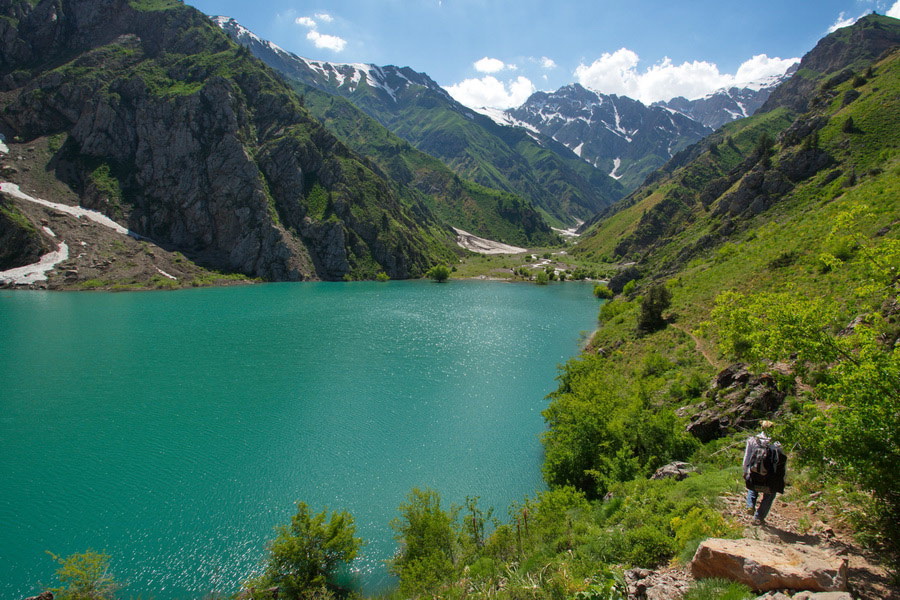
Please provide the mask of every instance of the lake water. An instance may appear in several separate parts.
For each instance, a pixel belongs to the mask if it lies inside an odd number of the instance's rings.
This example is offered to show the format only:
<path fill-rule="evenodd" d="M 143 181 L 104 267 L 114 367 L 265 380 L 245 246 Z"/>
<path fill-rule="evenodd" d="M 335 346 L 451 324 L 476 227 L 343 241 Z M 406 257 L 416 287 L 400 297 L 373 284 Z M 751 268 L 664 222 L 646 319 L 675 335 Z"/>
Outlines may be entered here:
<path fill-rule="evenodd" d="M 477 495 L 502 518 L 509 504 L 540 489 L 542 410 L 556 384 L 557 366 L 578 353 L 580 337 L 596 323 L 597 304 L 588 285 L 572 283 L 548 286 L 462 281 L 440 285 L 428 282 L 278 284 L 154 293 L 64 293 L 0 291 L 0 598 L 24 598 L 53 583 L 56 565 L 46 551 L 62 556 L 91 549 L 111 554 L 113 575 L 128 583 L 122 597 L 199 598 L 209 590 L 232 591 L 257 568 L 276 525 L 288 522 L 299 499 L 314 509 L 349 510 L 357 521 L 357 534 L 369 542 L 355 566 L 362 587 L 370 593 L 391 584 L 383 562 L 396 550 L 389 522 L 412 487 L 436 488 L 448 504 Z"/>

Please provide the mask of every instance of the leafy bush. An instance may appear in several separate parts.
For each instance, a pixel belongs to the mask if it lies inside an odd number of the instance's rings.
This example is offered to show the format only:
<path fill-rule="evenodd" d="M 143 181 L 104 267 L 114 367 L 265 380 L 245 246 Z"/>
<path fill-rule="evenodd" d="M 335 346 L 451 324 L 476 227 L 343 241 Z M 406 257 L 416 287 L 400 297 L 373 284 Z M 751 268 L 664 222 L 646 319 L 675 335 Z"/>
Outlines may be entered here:
<path fill-rule="evenodd" d="M 54 560 L 58 562 L 60 566 L 55 573 L 62 586 L 51 590 L 59 600 L 110 600 L 115 597 L 115 593 L 121 586 L 109 573 L 109 555 L 88 550 L 83 553 L 77 553 L 64 558 L 51 554 Z"/>
<path fill-rule="evenodd" d="M 435 265 L 429 269 L 426 273 L 426 277 L 430 278 L 435 281 L 439 283 L 445 282 L 449 279 L 451 271 L 447 266 L 443 265 Z"/>
<path fill-rule="evenodd" d="M 266 567 L 263 575 L 245 584 L 247 588 L 269 589 L 274 587 L 279 589 L 279 597 L 295 599 L 305 597 L 312 593 L 319 593 L 328 585 L 333 583 L 332 579 L 338 567 L 353 560 L 362 544 L 362 540 L 354 536 L 355 524 L 352 516 L 346 512 L 333 512 L 326 523 L 326 510 L 312 516 L 306 503 L 298 502 L 297 512 L 291 519 L 290 525 L 277 528 L 278 535 L 270 544 Z"/>
<path fill-rule="evenodd" d="M 614 295 L 610 288 L 605 284 L 596 284 L 593 290 L 593 294 L 599 299 L 612 299 Z"/>

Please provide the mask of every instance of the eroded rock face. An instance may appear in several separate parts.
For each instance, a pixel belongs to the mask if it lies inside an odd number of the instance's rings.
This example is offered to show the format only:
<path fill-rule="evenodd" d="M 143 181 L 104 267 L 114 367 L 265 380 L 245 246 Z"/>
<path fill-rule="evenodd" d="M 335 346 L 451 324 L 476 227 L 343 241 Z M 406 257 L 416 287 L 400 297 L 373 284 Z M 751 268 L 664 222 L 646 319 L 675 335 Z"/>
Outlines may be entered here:
<path fill-rule="evenodd" d="M 805 590 L 817 592 L 838 592 L 847 590 L 848 565 L 846 559 L 841 559 L 809 547 L 794 545 L 782 545 L 747 539 L 731 540 L 711 538 L 701 544 L 691 562 L 691 573 L 697 579 L 716 577 L 725 578 L 742 583 L 757 591 L 784 590 Z"/>
<path fill-rule="evenodd" d="M 723 436 L 733 429 L 740 428 L 755 427 L 759 420 L 771 415 L 781 407 L 786 394 L 778 389 L 775 379 L 769 374 L 753 375 L 744 364 L 735 364 L 719 373 L 707 394 L 708 400 L 691 408 L 697 410 L 687 428 L 688 432 L 705 443 Z"/>
<path fill-rule="evenodd" d="M 0 196 L 0 271 L 21 267 L 38 262 L 43 254 L 51 251 L 51 247 L 30 221 L 16 209 L 14 205 L 4 198 Z"/>
<path fill-rule="evenodd" d="M 0 3 L 0 61 L 0 83 L 9 93 L 0 107 L 0 130 L 26 140 L 63 133 L 67 140 L 52 161 L 56 176 L 80 196 L 82 204 L 117 218 L 134 231 L 168 249 L 177 249 L 202 265 L 274 280 L 339 279 L 356 269 L 383 270 L 394 279 L 425 271 L 436 260 L 422 232 L 432 221 L 430 214 L 413 222 L 396 189 L 309 116 L 294 93 L 244 52 L 236 49 L 204 15 L 188 7 L 143 12 L 123 0 L 60 0 L 29 7 L 27 3 Z M 312 216 L 307 198 L 313 185 L 322 186 L 330 203 Z"/>

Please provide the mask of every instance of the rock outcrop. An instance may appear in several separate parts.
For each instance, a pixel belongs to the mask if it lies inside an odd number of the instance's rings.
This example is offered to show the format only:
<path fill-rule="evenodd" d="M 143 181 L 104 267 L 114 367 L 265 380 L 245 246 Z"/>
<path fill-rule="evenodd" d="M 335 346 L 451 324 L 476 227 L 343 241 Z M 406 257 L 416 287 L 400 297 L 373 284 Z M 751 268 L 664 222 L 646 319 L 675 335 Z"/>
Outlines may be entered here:
<path fill-rule="evenodd" d="M 51 247 L 27 218 L 19 212 L 11 201 L 0 196 L 0 271 L 16 268 L 35 263 L 39 261 L 41 256 L 51 251 Z"/>
<path fill-rule="evenodd" d="M 736 429 L 754 427 L 762 419 L 778 410 L 784 402 L 785 392 L 779 390 L 775 378 L 770 374 L 753 375 L 744 364 L 734 364 L 718 374 L 707 394 L 707 400 L 696 405 L 681 410 L 682 414 L 695 411 L 686 430 L 704 443 L 723 436 Z"/>
<path fill-rule="evenodd" d="M 662 479 L 673 478 L 677 481 L 680 481 L 684 479 L 691 473 L 695 472 L 696 468 L 685 462 L 676 461 L 659 468 L 651 477 L 652 480 L 657 480 Z"/>
<path fill-rule="evenodd" d="M 347 276 L 373 276 L 383 270 L 394 279 L 418 275 L 450 253 L 453 233 L 438 225 L 431 213 L 338 141 L 305 111 L 299 98 L 278 77 L 238 47 L 197 10 L 176 3 L 164 10 L 141 10 L 140 5 L 124 0 L 44 0 L 36 3 L 0 3 L 0 85 L 7 93 L 0 112 L 0 131 L 27 141 L 43 136 L 66 134 L 65 141 L 50 163 L 57 177 L 78 193 L 83 204 L 125 221 L 130 229 L 168 249 L 177 249 L 200 264 L 272 280 L 337 279 Z"/>
<path fill-rule="evenodd" d="M 804 590 L 818 592 L 838 592 L 847 590 L 848 565 L 846 560 L 835 557 L 809 547 L 796 545 L 782 545 L 747 539 L 730 540 L 713 538 L 702 542 L 691 562 L 691 573 L 697 579 L 716 577 L 725 578 L 742 583 L 757 591 L 784 590 Z"/>

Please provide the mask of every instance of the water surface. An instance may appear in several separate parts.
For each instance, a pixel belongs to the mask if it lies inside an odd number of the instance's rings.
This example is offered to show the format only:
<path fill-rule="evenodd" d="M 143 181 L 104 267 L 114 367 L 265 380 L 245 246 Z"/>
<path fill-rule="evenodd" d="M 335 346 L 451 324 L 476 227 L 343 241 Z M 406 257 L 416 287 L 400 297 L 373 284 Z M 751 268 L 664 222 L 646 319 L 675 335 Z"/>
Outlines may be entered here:
<path fill-rule="evenodd" d="M 595 323 L 597 305 L 587 284 L 540 286 L 482 282 L 395 282 L 340 284 L 278 284 L 159 293 L 65 293 L 0 291 L 0 598 L 26 597 L 53 581 L 54 564 L 46 551 L 63 556 L 90 548 L 111 554 L 114 575 L 128 582 L 123 597 L 198 598 L 210 590 L 233 591 L 258 565 L 275 525 L 287 522 L 301 499 L 317 511 L 325 507 L 350 510 L 367 545 L 356 566 L 363 588 L 371 592 L 390 583 L 382 563 L 395 549 L 389 522 L 411 487 L 432 487 L 448 502 L 462 503 L 471 494 L 504 516 L 508 504 L 540 489 L 542 411 L 560 364 L 577 353 L 580 336 Z"/>

